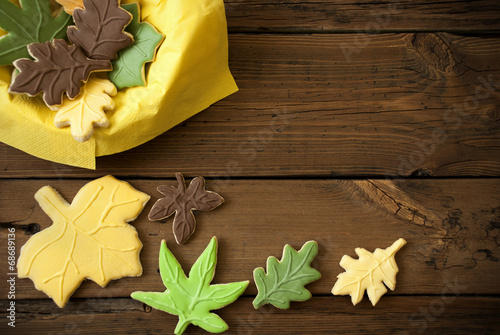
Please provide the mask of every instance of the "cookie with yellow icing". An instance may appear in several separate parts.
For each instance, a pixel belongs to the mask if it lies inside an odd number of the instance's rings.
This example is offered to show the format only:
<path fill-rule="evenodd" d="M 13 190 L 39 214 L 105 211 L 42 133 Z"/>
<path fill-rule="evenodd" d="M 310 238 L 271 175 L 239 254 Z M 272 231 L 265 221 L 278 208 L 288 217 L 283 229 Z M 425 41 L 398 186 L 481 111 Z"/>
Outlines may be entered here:
<path fill-rule="evenodd" d="M 135 219 L 143 209 L 150 196 L 135 189 L 126 182 L 120 181 L 111 176 L 106 176 L 86 184 L 78 193 L 71 204 L 67 203 L 56 190 L 49 186 L 42 187 L 34 196 L 43 210 L 53 221 L 52 225 L 31 237 L 22 248 L 18 262 L 18 277 L 29 278 L 34 282 L 36 288 L 50 296 L 61 309 L 84 279 L 91 279 L 104 288 L 111 280 L 127 276 L 139 276 L 143 273 L 139 257 L 142 246 L 135 228 L 127 223 Z"/>
<path fill-rule="evenodd" d="M 115 103 L 112 97 L 117 94 L 117 90 L 113 83 L 105 78 L 92 75 L 82 88 L 80 94 L 73 100 L 66 98 L 63 99 L 63 103 L 54 118 L 54 123 L 56 127 L 61 128 L 71 125 L 71 132 L 74 139 L 80 142 L 84 142 L 91 138 L 94 131 L 94 127 L 108 127 L 109 121 L 104 112 L 115 109 Z"/>
<path fill-rule="evenodd" d="M 71 15 L 72 15 L 74 10 L 77 8 L 84 8 L 83 1 L 84 0 L 54 0 L 58 3 L 62 6 L 63 6 L 65 12 Z"/>

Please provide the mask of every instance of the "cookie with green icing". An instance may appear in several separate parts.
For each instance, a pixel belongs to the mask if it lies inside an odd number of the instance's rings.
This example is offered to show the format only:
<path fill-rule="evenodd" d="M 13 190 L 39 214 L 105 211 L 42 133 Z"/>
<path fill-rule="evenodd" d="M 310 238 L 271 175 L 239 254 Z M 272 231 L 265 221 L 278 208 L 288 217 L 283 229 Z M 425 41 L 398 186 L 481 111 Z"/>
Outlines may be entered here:
<path fill-rule="evenodd" d="M 254 279 L 259 292 L 253 302 L 253 304 L 256 309 L 265 304 L 271 304 L 280 309 L 289 309 L 291 301 L 305 301 L 311 298 L 311 293 L 303 286 L 321 278 L 320 272 L 311 267 L 311 263 L 314 259 L 318 252 L 318 244 L 314 241 L 309 241 L 298 251 L 289 245 L 285 245 L 281 261 L 274 257 L 269 257 L 267 261 L 267 275 L 262 267 L 254 270 Z"/>
<path fill-rule="evenodd" d="M 130 24 L 124 30 L 134 36 L 134 43 L 130 46 L 119 51 L 117 58 L 112 62 L 113 70 L 108 76 L 118 89 L 137 86 L 146 86 L 145 67 L 146 63 L 154 61 L 156 52 L 165 37 L 160 33 L 150 24 L 146 22 L 140 22 L 140 11 L 139 4 L 135 3 L 123 4 L 122 8 L 126 10 L 132 14 L 133 18 Z"/>
<path fill-rule="evenodd" d="M 15 60 L 30 57 L 27 46 L 33 43 L 42 43 L 56 39 L 66 39 L 66 27 L 71 23 L 71 16 L 63 12 L 59 13 L 56 17 L 52 16 L 50 2 L 46 0 L 19 0 L 20 7 L 7 0 L 0 0 L 0 27 L 8 33 L 0 38 L 0 65 L 11 65 Z"/>
<path fill-rule="evenodd" d="M 175 257 L 167 247 L 164 239 L 161 244 L 159 260 L 160 275 L 167 290 L 163 292 L 133 292 L 131 297 L 162 311 L 179 316 L 179 321 L 175 330 L 175 334 L 182 334 L 191 323 L 209 332 L 220 333 L 227 330 L 228 326 L 224 320 L 210 311 L 221 308 L 235 301 L 245 290 L 250 281 L 235 282 L 227 284 L 210 285 L 214 276 L 217 258 L 217 240 L 214 236 L 207 247 L 192 267 L 187 277 L 181 266 Z"/>

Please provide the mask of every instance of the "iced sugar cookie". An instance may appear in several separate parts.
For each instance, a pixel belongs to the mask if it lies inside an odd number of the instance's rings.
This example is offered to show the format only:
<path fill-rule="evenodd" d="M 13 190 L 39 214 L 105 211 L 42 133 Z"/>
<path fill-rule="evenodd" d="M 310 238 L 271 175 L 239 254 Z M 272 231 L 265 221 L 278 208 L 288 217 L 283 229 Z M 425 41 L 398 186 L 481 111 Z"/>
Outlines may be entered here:
<path fill-rule="evenodd" d="M 305 243 L 301 249 L 297 251 L 289 245 L 285 245 L 281 261 L 274 257 L 269 257 L 267 261 L 267 275 L 262 267 L 254 269 L 254 279 L 259 292 L 253 302 L 253 304 L 256 309 L 265 304 L 271 304 L 280 309 L 289 309 L 291 301 L 305 301 L 311 298 L 311 293 L 303 286 L 317 280 L 322 276 L 318 271 L 310 266 L 318 251 L 318 244 L 314 241 L 310 241 Z"/>
<path fill-rule="evenodd" d="M 56 190 L 49 186 L 42 187 L 34 197 L 53 222 L 51 226 L 32 236 L 22 248 L 18 262 L 18 277 L 29 278 L 34 282 L 36 288 L 50 296 L 61 309 L 84 279 L 89 278 L 104 288 L 111 280 L 127 276 L 141 276 L 142 270 L 139 255 L 142 245 L 135 228 L 127 223 L 135 219 L 140 213 L 149 199 L 149 195 L 136 190 L 127 183 L 110 176 L 106 176 L 86 184 L 78 193 L 71 204 L 67 203 Z"/>
<path fill-rule="evenodd" d="M 150 24 L 146 22 L 140 22 L 140 15 L 139 4 L 135 3 L 125 4 L 121 6 L 133 15 L 133 21 L 126 27 L 126 31 L 133 35 L 134 39 L 134 43 L 130 46 L 119 51 L 117 59 L 112 62 L 113 68 L 109 75 L 110 80 L 115 84 L 118 89 L 122 89 L 127 87 L 142 86 L 146 86 L 145 64 L 155 60 L 156 52 L 165 37 L 160 33 Z"/>
<path fill-rule="evenodd" d="M 205 180 L 201 177 L 197 177 L 193 179 L 186 190 L 185 181 L 181 173 L 176 173 L 176 177 L 178 182 L 178 187 L 160 185 L 157 190 L 165 196 L 157 201 L 149 212 L 148 218 L 153 221 L 165 219 L 175 213 L 173 224 L 173 233 L 178 244 L 182 244 L 187 241 L 194 231 L 196 226 L 196 222 L 193 212 L 194 210 L 203 211 L 209 211 L 214 209 L 223 203 L 224 199 L 217 193 L 205 190 Z"/>
<path fill-rule="evenodd" d="M 133 36 L 123 30 L 132 21 L 132 15 L 121 7 L 118 0 L 83 0 L 84 8 L 76 8 L 73 12 L 73 18 L 76 25 L 68 27 L 67 32 L 68 39 L 73 43 L 79 46 L 87 57 L 93 59 L 112 60 L 116 58 L 117 52 L 133 43 Z"/>
<path fill-rule="evenodd" d="M 84 142 L 91 138 L 95 127 L 107 127 L 110 122 L 103 111 L 115 109 L 115 104 L 112 98 L 117 94 L 117 90 L 111 81 L 95 76 L 91 76 L 87 82 L 82 88 L 80 94 L 74 100 L 64 99 L 63 103 L 61 107 L 54 118 L 54 125 L 59 128 L 70 126 L 72 135 L 78 142 Z"/>
<path fill-rule="evenodd" d="M 11 65 L 15 60 L 29 57 L 27 46 L 33 43 L 42 43 L 56 39 L 62 39 L 66 38 L 66 28 L 71 22 L 71 16 L 63 12 L 57 13 L 53 16 L 50 2 L 46 0 L 19 0 L 19 6 L 8 0 L 0 1 L 0 27 L 8 33 L 0 38 L 0 65 Z"/>
<path fill-rule="evenodd" d="M 210 284 L 214 277 L 217 258 L 217 240 L 214 236 L 210 243 L 192 267 L 187 277 L 177 260 L 167 247 L 165 240 L 162 241 L 159 258 L 160 275 L 167 290 L 163 292 L 133 292 L 131 297 L 162 311 L 179 316 L 179 320 L 174 334 L 181 334 L 185 331 L 189 324 L 193 324 L 213 333 L 221 333 L 228 329 L 226 322 L 211 310 L 219 309 L 235 301 L 245 290 L 248 285 L 249 281 L 236 282 L 225 284 Z"/>
<path fill-rule="evenodd" d="M 355 251 L 360 258 L 356 260 L 346 255 L 342 257 L 340 264 L 346 271 L 338 275 L 338 279 L 332 290 L 333 295 L 351 295 L 352 304 L 355 305 L 361 301 L 366 290 L 370 301 L 374 307 L 379 300 L 387 291 L 386 286 L 392 290 L 395 290 L 396 280 L 396 275 L 399 270 L 394 257 L 396 253 L 406 244 L 406 239 L 400 238 L 386 249 L 377 249 L 372 253 L 362 248 L 356 248 Z"/>
<path fill-rule="evenodd" d="M 43 99 L 49 108 L 54 110 L 62 104 L 63 94 L 65 91 L 69 99 L 74 99 L 80 93 L 81 83 L 87 81 L 90 73 L 95 72 L 110 71 L 112 67 L 109 60 L 94 60 L 88 59 L 76 45 L 68 45 L 64 40 L 56 39 L 51 42 L 39 43 L 35 43 L 28 46 L 29 54 L 36 60 L 24 59 L 15 60 L 14 65 L 20 72 L 15 76 L 13 76 L 12 82 L 9 88 L 9 93 L 25 93 L 32 97 L 43 91 Z"/>

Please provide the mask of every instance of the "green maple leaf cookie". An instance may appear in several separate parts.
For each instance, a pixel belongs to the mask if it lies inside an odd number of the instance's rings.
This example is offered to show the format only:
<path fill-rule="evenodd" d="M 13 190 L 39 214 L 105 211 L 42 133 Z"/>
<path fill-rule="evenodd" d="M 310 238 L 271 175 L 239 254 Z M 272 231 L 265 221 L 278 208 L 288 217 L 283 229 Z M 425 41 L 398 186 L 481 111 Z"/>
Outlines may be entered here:
<path fill-rule="evenodd" d="M 71 22 L 71 16 L 63 12 L 53 18 L 49 0 L 20 0 L 20 7 L 7 0 L 0 0 L 0 27 L 8 33 L 0 38 L 0 65 L 10 65 L 16 60 L 22 58 L 30 58 L 27 48 L 28 45 L 34 43 L 42 43 L 56 39 L 66 39 L 66 28 Z"/>
<path fill-rule="evenodd" d="M 175 330 L 175 334 L 182 334 L 190 323 L 198 326 L 211 333 L 221 333 L 228 329 L 226 322 L 217 315 L 209 311 L 219 309 L 235 301 L 245 290 L 249 282 L 247 281 L 213 285 L 210 284 L 214 276 L 217 256 L 217 240 L 214 236 L 208 246 L 192 267 L 187 278 L 177 260 L 167 247 L 165 240 L 162 241 L 159 259 L 160 275 L 167 290 L 163 292 L 133 292 L 131 297 L 149 305 L 154 308 L 179 316 L 179 321 Z"/>
<path fill-rule="evenodd" d="M 144 68 L 146 63 L 154 60 L 157 49 L 163 40 L 164 36 L 160 33 L 150 24 L 146 22 L 140 22 L 140 12 L 138 3 L 132 3 L 130 4 L 123 4 L 121 7 L 129 12 L 133 15 L 133 21 L 127 26 L 125 30 L 134 36 L 134 43 L 130 46 L 119 51 L 118 56 L 112 63 L 113 67 L 113 71 L 109 73 L 109 78 L 119 90 L 128 87 L 141 86 L 145 86 L 145 73 Z"/>
<path fill-rule="evenodd" d="M 254 279 L 258 289 L 258 293 L 253 303 L 256 309 L 265 304 L 269 303 L 280 309 L 289 309 L 291 301 L 305 301 L 311 298 L 311 294 L 304 286 L 307 284 L 319 279 L 321 276 L 320 272 L 310 266 L 311 263 L 318 252 L 318 244 L 314 241 L 309 241 L 297 252 L 294 248 L 289 245 L 285 245 L 281 262 L 276 257 L 269 257 L 267 261 L 267 269 L 268 273 L 266 274 L 263 268 L 256 268 L 254 271 Z"/>

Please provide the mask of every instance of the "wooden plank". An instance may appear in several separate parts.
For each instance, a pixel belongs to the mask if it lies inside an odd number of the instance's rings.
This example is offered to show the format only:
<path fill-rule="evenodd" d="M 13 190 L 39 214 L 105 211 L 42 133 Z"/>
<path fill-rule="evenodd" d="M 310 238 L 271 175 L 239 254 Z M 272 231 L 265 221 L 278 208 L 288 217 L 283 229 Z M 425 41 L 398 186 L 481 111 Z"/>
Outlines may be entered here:
<path fill-rule="evenodd" d="M 40 160 L 0 144 L 0 178 L 63 177 L 95 177 L 108 173 L 123 176 L 168 177 L 179 171 L 187 174 L 218 178 L 250 176 L 356 176 L 360 177 L 393 175 L 474 176 L 497 176 L 500 172 L 500 95 L 498 91 L 500 84 L 500 39 L 468 37 L 445 34 L 384 34 L 370 38 L 367 47 L 354 50 L 348 62 L 339 46 L 353 43 L 357 35 L 269 36 L 235 35 L 231 37 L 230 64 L 241 90 L 152 141 L 130 151 L 98 159 L 98 171 L 89 171 Z"/>
<path fill-rule="evenodd" d="M 497 0 L 467 1 L 457 0 L 432 1 L 426 0 L 393 0 L 383 1 L 363 0 L 359 1 L 345 0 L 326 0 L 314 1 L 292 0 L 287 1 L 245 0 L 225 0 L 229 32 L 347 32 L 360 31 L 364 33 L 383 31 L 437 31 L 460 32 L 488 32 L 500 30 L 500 6 Z"/>
<path fill-rule="evenodd" d="M 269 255 L 281 257 L 283 246 L 287 243 L 298 249 L 308 240 L 317 240 L 320 247 L 315 264 L 322 274 L 322 279 L 308 286 L 314 294 L 329 294 L 338 274 L 344 271 L 338 264 L 344 253 L 356 257 L 354 250 L 358 246 L 372 251 L 377 247 L 386 248 L 401 236 L 409 242 L 396 256 L 400 270 L 395 294 L 439 294 L 447 284 L 457 282 L 466 288 L 466 294 L 499 294 L 500 223 L 500 179 L 468 179 L 464 180 L 399 180 L 394 182 L 381 180 L 233 180 L 224 185 L 209 180 L 207 189 L 218 191 L 227 201 L 214 212 L 197 214 L 198 226 L 194 236 L 183 246 L 175 244 L 171 230 L 171 218 L 164 223 L 148 222 L 146 214 L 159 196 L 155 189 L 158 184 L 177 185 L 173 180 L 133 180 L 131 185 L 153 196 L 144 211 L 133 224 L 137 229 L 144 246 L 141 255 L 144 272 L 140 278 L 126 278 L 111 282 L 105 290 L 90 281 L 85 281 L 73 297 L 124 297 L 145 287 L 152 290 L 163 290 L 161 279 L 157 272 L 159 244 L 163 238 L 186 270 L 191 266 L 215 234 L 219 240 L 219 261 L 214 283 L 230 282 L 251 279 L 254 267 L 264 266 Z M 48 184 L 56 188 L 69 202 L 85 182 L 81 180 L 11 180 L 0 182 L 0 208 L 9 210 L 0 211 L 0 250 L 7 250 L 7 227 L 16 227 L 16 241 L 17 253 L 30 236 L 23 233 L 23 226 L 37 222 L 43 230 L 52 223 L 35 202 L 33 195 L 41 187 Z M 30 279 L 17 279 L 17 299 L 45 298 L 45 294 L 36 291 Z M 7 292 L 6 280 L 1 279 L 0 292 Z M 0 260 L 0 269 L 8 269 L 5 257 Z M 253 282 L 247 290 L 247 294 L 256 294 Z"/>
<path fill-rule="evenodd" d="M 441 334 L 449 333 L 458 334 L 497 334 L 500 330 L 500 299 L 496 297 L 459 297 L 451 294 L 435 296 L 401 296 L 384 297 L 375 308 L 365 301 L 353 307 L 348 297 L 314 297 L 306 302 L 292 304 L 290 310 L 280 310 L 266 305 L 257 310 L 252 309 L 252 297 L 242 297 L 234 303 L 216 312 L 229 324 L 228 334 L 327 334 L 338 333 L 361 334 L 397 334 L 402 335 L 422 333 Z M 160 311 L 151 309 L 132 299 L 75 299 L 62 310 L 48 300 L 26 301 L 16 301 L 16 325 L 15 332 L 6 325 L 5 308 L 0 313 L 4 321 L 0 325 L 1 333 L 26 333 L 37 332 L 51 334 L 89 334 L 106 334 L 117 333 L 144 334 L 173 333 L 178 318 Z M 207 334 L 201 328 L 190 325 L 183 334 Z M 1 305 L 5 307 L 5 301 L 1 301 Z"/>

